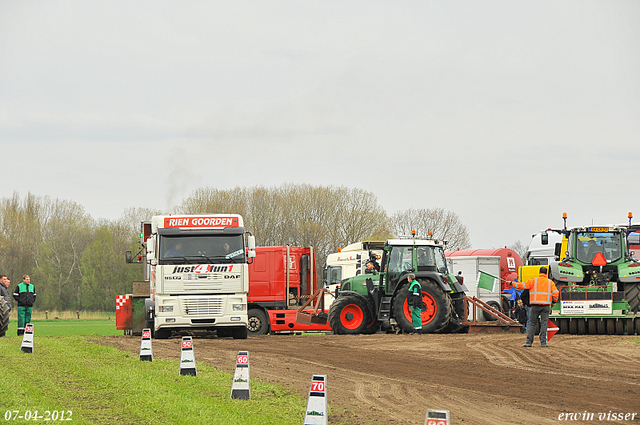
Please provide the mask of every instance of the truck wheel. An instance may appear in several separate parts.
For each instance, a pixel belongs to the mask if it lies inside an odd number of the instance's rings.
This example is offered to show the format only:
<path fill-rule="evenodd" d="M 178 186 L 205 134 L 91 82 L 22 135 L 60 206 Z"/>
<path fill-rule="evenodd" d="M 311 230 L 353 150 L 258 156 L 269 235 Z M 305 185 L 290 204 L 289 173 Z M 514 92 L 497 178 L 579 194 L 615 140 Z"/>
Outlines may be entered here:
<path fill-rule="evenodd" d="M 171 330 L 167 329 L 160 329 L 154 331 L 154 338 L 157 339 L 168 339 L 171 335 Z"/>
<path fill-rule="evenodd" d="M 509 317 L 509 318 L 513 318 L 512 310 L 510 304 L 510 300 L 503 297 L 501 297 L 502 309 L 501 308 L 502 313 Z M 501 311 L 500 310 L 499 307 L 497 310 Z M 491 320 L 492 319 L 487 319 L 487 320 Z"/>
<path fill-rule="evenodd" d="M 247 339 L 248 334 L 248 330 L 247 327 L 243 326 L 241 327 L 236 327 L 232 329 L 232 335 L 233 339 Z"/>
<path fill-rule="evenodd" d="M 640 283 L 625 283 L 625 299 L 629 304 L 631 312 L 638 313 L 640 310 Z"/>
<path fill-rule="evenodd" d="M 232 329 L 227 327 L 217 327 L 216 330 L 217 336 L 220 338 L 224 338 L 231 337 L 232 335 Z"/>
<path fill-rule="evenodd" d="M 333 331 L 337 334 L 358 334 L 362 333 L 369 327 L 371 320 L 368 307 L 362 298 L 355 296 L 345 296 L 337 298 L 332 304 L 329 313 L 329 323 Z"/>
<path fill-rule="evenodd" d="M 494 321 L 499 320 L 495 316 L 483 310 L 483 316 L 486 321 Z M 498 311 L 500 312 L 501 308 L 500 304 L 496 301 L 491 300 L 493 301 L 488 301 L 486 304 Z M 508 310 L 503 313 L 509 317 L 511 317 L 510 313 Z"/>
<path fill-rule="evenodd" d="M 258 335 L 262 335 L 267 334 L 269 329 L 268 316 L 263 310 L 259 309 L 250 309 L 248 312 L 248 326 L 247 324 L 248 333 L 253 336 Z"/>
<path fill-rule="evenodd" d="M 3 296 L 0 300 L 0 335 L 3 335 L 8 331 L 10 312 L 10 305 Z"/>
<path fill-rule="evenodd" d="M 422 328 L 422 333 L 441 333 L 447 326 L 450 320 L 452 312 L 452 307 L 448 295 L 432 281 L 422 279 L 418 279 L 422 287 L 422 300 L 427 309 L 421 312 Z M 392 308 L 395 319 L 400 327 L 405 333 L 409 333 L 414 330 L 411 318 L 411 312 L 407 301 L 408 293 L 408 286 L 406 283 L 398 292 L 395 298 L 394 303 Z"/>

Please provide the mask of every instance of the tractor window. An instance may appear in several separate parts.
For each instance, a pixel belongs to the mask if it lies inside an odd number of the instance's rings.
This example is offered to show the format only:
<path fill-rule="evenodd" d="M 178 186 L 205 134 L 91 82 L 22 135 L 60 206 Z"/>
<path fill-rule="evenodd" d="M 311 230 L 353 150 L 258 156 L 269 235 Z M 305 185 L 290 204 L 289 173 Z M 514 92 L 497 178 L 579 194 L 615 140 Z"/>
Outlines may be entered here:
<path fill-rule="evenodd" d="M 434 254 L 433 247 L 427 246 L 418 246 L 417 249 L 417 271 L 436 271 L 436 260 Z"/>
<path fill-rule="evenodd" d="M 614 262 L 620 259 L 623 253 L 621 242 L 621 233 L 578 233 L 576 240 L 576 256 L 579 261 L 585 263 L 591 263 L 598 252 L 602 253 L 608 262 Z"/>
<path fill-rule="evenodd" d="M 395 288 L 399 279 L 403 272 L 412 269 L 412 247 L 408 246 L 406 247 L 394 247 L 389 254 L 389 261 L 387 270 L 388 280 L 389 289 Z"/>
<path fill-rule="evenodd" d="M 446 259 L 443 248 L 433 248 L 436 261 L 436 263 L 437 271 L 441 273 L 447 273 Z"/>

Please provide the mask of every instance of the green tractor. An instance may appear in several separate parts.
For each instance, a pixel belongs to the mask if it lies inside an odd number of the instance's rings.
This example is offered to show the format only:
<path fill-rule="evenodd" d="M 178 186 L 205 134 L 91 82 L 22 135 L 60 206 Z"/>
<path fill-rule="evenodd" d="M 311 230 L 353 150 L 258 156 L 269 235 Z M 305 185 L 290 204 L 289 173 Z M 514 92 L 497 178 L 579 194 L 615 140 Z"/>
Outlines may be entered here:
<path fill-rule="evenodd" d="M 564 213 L 564 229 L 549 229 L 542 233 L 542 244 L 545 244 L 547 232 L 556 232 L 563 235 L 562 245 L 558 245 L 556 255 L 560 260 L 550 264 L 549 274 L 560 290 L 560 299 L 552 311 L 552 317 L 558 325 L 561 333 L 580 334 L 640 334 L 640 263 L 633 257 L 633 253 L 629 248 L 629 243 L 632 239 L 631 212 L 628 226 L 600 226 L 566 228 L 566 213 Z"/>
<path fill-rule="evenodd" d="M 461 332 L 469 329 L 463 325 L 465 287 L 461 279 L 448 272 L 444 252 L 444 243 L 436 240 L 398 239 L 385 241 L 380 265 L 374 256 L 370 260 L 376 264 L 371 273 L 355 276 L 343 281 L 336 300 L 332 303 L 328 315 L 329 323 L 335 334 L 351 334 L 374 333 L 381 329 L 388 332 L 410 333 L 414 330 L 407 300 L 409 286 L 407 276 L 411 273 L 415 274 L 417 281 L 421 284 L 423 305 L 421 316 L 423 333 Z"/>

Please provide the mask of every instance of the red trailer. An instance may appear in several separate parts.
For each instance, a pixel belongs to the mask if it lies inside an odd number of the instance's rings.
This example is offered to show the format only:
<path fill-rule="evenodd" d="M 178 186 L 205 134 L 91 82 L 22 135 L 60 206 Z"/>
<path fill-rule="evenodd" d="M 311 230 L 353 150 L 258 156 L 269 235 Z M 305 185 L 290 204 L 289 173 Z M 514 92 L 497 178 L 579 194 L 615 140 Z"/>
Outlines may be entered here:
<path fill-rule="evenodd" d="M 248 330 L 250 335 L 260 335 L 268 333 L 303 331 L 331 331 L 330 325 L 296 323 L 296 315 L 298 310 L 314 293 L 317 289 L 315 254 L 312 247 L 272 246 L 270 247 L 255 247 L 256 256 L 249 265 L 249 290 L 247 298 L 248 310 Z"/>

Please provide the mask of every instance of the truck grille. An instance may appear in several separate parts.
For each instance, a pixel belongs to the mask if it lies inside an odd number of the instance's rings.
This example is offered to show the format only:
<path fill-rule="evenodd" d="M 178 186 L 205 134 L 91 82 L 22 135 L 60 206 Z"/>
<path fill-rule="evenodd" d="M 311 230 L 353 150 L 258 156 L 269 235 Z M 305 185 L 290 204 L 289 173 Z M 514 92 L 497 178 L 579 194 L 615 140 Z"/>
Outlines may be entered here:
<path fill-rule="evenodd" d="M 185 316 L 213 316 L 222 315 L 224 303 L 222 299 L 216 298 L 198 298 L 194 299 L 187 299 L 183 301 L 184 313 Z"/>

